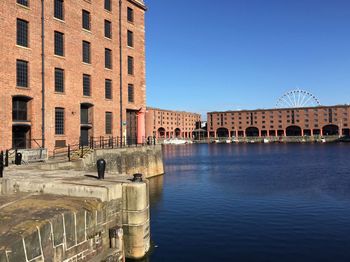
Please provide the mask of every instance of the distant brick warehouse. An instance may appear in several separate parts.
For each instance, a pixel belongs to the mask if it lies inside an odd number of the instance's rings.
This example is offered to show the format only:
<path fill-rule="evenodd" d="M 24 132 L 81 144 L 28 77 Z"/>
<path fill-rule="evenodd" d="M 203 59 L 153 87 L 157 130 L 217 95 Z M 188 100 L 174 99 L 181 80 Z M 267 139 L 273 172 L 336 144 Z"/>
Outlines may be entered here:
<path fill-rule="evenodd" d="M 278 136 L 313 136 L 318 135 L 322 136 L 331 135 L 342 135 L 349 136 L 350 116 L 350 105 L 338 105 L 336 106 L 323 106 L 303 108 L 273 109 L 215 112 L 210 112 L 207 114 L 208 132 L 208 137 L 255 137 Z"/>
<path fill-rule="evenodd" d="M 141 141 L 145 135 L 144 123 L 145 105 L 145 33 L 144 20 L 146 8 L 142 0 L 76 0 L 72 1 L 56 0 L 0 0 L 0 29 L 1 33 L 0 48 L 1 63 L 0 68 L 0 86 L 2 91 L 0 95 L 0 149 L 43 146 L 51 150 L 56 146 L 81 143 L 88 143 L 89 137 L 110 136 L 121 136 Z"/>
<path fill-rule="evenodd" d="M 146 114 L 146 136 L 154 136 L 157 138 L 193 138 L 193 132 L 196 128 L 196 123 L 200 122 L 201 118 L 200 114 L 178 111 L 167 110 L 155 108 L 147 107 Z"/>

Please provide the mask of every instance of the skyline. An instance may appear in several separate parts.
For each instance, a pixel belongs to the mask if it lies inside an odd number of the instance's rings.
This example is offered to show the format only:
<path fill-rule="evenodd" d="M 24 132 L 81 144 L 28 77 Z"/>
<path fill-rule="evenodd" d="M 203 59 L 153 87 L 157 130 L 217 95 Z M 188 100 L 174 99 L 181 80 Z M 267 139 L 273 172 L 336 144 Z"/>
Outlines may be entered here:
<path fill-rule="evenodd" d="M 350 103 L 350 95 L 348 91 L 350 84 L 349 72 L 350 64 L 350 55 L 348 51 L 350 44 L 350 3 L 342 0 L 332 1 L 319 1 L 311 0 L 304 2 L 287 1 L 281 2 L 272 0 L 261 2 L 257 0 L 228 2 L 224 5 L 205 1 L 194 0 L 190 1 L 178 0 L 175 5 L 170 1 L 149 1 L 145 2 L 149 8 L 146 15 L 146 32 L 147 102 L 149 106 L 167 109 L 189 111 L 204 114 L 210 111 L 268 108 L 274 108 L 278 98 L 288 91 L 298 88 L 311 92 L 319 99 L 322 105 L 330 105 Z"/>

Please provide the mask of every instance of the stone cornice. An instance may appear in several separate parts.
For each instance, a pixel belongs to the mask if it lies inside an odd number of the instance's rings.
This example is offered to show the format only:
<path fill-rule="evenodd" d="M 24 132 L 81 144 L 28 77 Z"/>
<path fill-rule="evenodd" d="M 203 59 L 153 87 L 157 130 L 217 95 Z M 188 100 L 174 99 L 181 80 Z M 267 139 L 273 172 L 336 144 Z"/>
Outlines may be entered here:
<path fill-rule="evenodd" d="M 146 5 L 145 5 L 143 0 L 129 0 L 127 1 L 133 4 L 146 11 L 147 9 Z"/>

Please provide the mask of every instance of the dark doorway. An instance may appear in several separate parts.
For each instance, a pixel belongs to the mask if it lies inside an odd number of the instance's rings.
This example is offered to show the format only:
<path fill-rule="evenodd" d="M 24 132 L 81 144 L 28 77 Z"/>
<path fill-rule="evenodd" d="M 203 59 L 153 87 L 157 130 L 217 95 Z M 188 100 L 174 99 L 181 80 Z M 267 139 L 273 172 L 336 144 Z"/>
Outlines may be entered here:
<path fill-rule="evenodd" d="M 176 128 L 175 131 L 175 137 L 180 137 L 181 135 L 181 130 L 178 128 Z"/>
<path fill-rule="evenodd" d="M 126 123 L 127 123 L 126 127 L 127 143 L 129 145 L 133 145 L 137 143 L 137 111 L 131 110 L 127 110 L 126 115 Z"/>
<path fill-rule="evenodd" d="M 258 137 L 259 135 L 259 129 L 255 127 L 250 127 L 246 129 L 246 136 L 249 137 Z"/>
<path fill-rule="evenodd" d="M 301 136 L 301 128 L 298 126 L 289 126 L 288 128 L 287 126 L 286 132 L 286 136 Z"/>
<path fill-rule="evenodd" d="M 85 146 L 89 145 L 89 128 L 85 127 L 81 127 L 80 140 L 81 145 Z"/>
<path fill-rule="evenodd" d="M 327 125 L 323 127 L 323 135 L 327 136 L 338 135 L 339 135 L 339 129 L 337 125 Z"/>
<path fill-rule="evenodd" d="M 229 137 L 229 133 L 228 129 L 224 128 L 220 128 L 218 129 L 217 130 L 217 137 L 222 138 L 220 137 L 224 138 L 225 137 Z"/>
<path fill-rule="evenodd" d="M 21 149 L 30 148 L 30 133 L 31 129 L 30 126 L 20 125 L 16 126 L 13 126 L 12 129 L 12 147 L 15 149 Z"/>
<path fill-rule="evenodd" d="M 345 136 L 349 137 L 350 135 L 350 129 L 348 128 L 346 128 L 342 130 L 343 137 L 344 136 Z"/>
<path fill-rule="evenodd" d="M 311 136 L 311 130 L 309 129 L 305 129 L 304 132 L 304 136 Z"/>
<path fill-rule="evenodd" d="M 269 130 L 269 136 L 276 136 L 276 131 L 274 130 Z"/>

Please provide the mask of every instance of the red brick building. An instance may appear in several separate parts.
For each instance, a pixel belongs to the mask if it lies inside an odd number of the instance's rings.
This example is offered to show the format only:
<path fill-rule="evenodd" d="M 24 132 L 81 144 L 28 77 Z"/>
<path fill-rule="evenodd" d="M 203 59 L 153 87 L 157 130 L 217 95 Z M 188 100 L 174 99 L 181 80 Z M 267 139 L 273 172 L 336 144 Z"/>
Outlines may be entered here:
<path fill-rule="evenodd" d="M 211 112 L 207 113 L 207 124 L 208 137 L 256 137 L 279 136 L 314 136 L 318 135 L 323 136 L 332 135 L 349 136 L 350 118 L 350 105 L 338 105 L 336 106 L 325 106 L 298 108 L 267 109 L 232 111 L 218 112 Z"/>
<path fill-rule="evenodd" d="M 72 1 L 56 0 L 0 0 L 0 29 L 1 33 L 0 46 L 0 85 L 2 91 L 0 95 L 0 149 L 6 149 L 15 147 L 24 148 L 42 146 L 51 150 L 55 147 L 70 144 L 87 143 L 90 137 L 109 136 L 121 136 L 141 141 L 145 135 L 144 124 L 145 100 L 145 28 L 144 21 L 146 8 L 143 0 L 76 0 Z"/>
<path fill-rule="evenodd" d="M 196 128 L 196 123 L 201 121 L 201 117 L 200 114 L 193 113 L 180 111 L 167 110 L 155 108 L 147 107 L 146 114 L 146 136 L 154 136 L 157 138 L 193 138 L 193 132 Z"/>

